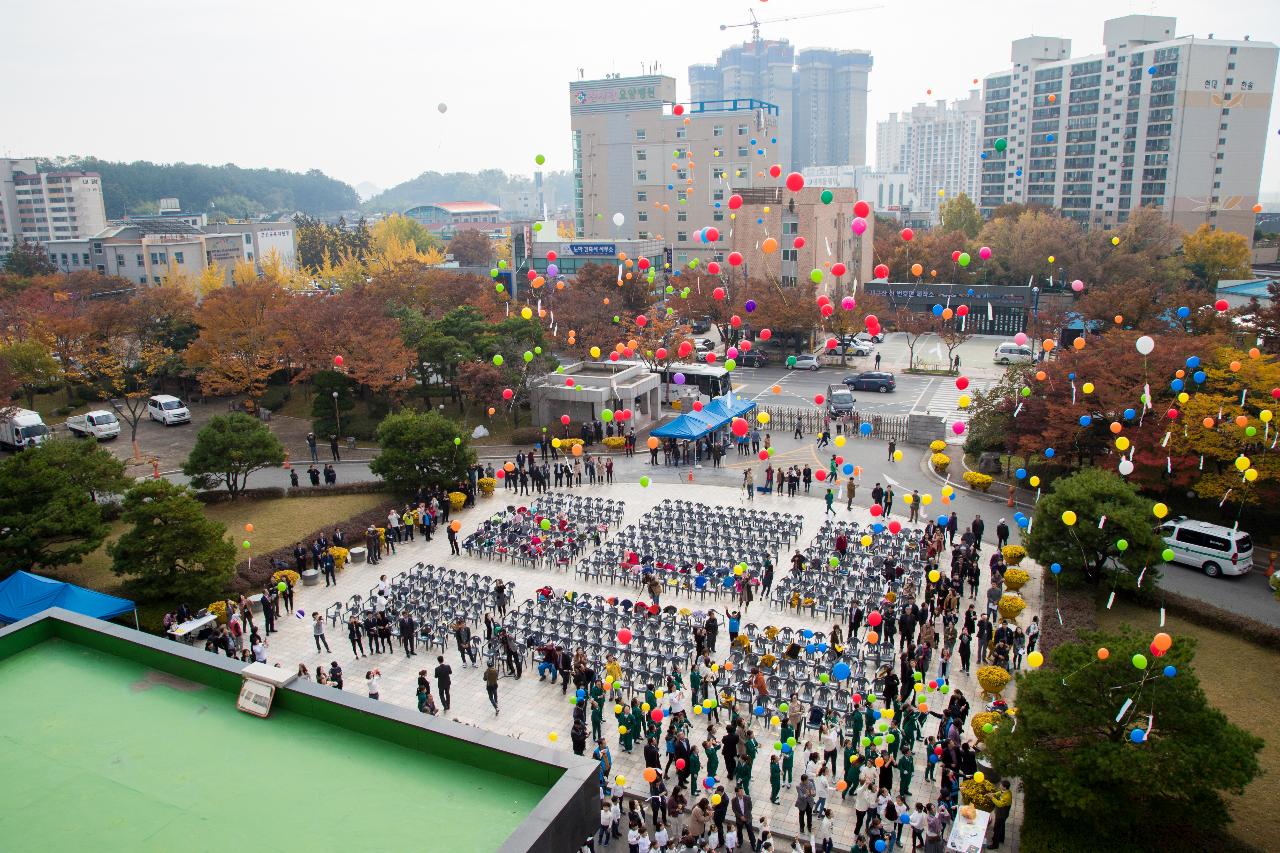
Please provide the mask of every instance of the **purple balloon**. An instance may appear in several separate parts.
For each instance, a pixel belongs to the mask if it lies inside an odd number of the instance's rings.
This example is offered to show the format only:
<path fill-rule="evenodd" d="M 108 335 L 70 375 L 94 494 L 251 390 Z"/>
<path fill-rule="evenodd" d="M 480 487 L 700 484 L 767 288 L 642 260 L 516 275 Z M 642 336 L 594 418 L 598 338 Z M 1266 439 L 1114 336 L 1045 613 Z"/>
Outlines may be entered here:
<path fill-rule="evenodd" d="M 680 385 L 684 385 L 686 381 L 686 376 L 682 373 L 678 372 L 673 376 L 673 380 L 675 384 Z"/>
<path fill-rule="evenodd" d="M 547 277 L 554 277 L 558 276 L 559 272 L 557 264 L 552 263 L 547 265 Z"/>
<path fill-rule="evenodd" d="M 757 307 L 757 303 L 753 300 L 750 299 L 745 302 L 745 310 L 749 313 L 754 311 Z"/>

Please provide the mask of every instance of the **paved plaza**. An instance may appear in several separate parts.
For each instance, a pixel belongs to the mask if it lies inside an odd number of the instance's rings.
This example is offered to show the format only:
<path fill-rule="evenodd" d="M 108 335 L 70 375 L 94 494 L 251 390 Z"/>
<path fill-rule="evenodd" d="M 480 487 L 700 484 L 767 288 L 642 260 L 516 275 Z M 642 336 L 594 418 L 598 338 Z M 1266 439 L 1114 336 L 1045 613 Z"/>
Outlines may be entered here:
<path fill-rule="evenodd" d="M 308 613 L 325 609 L 356 594 L 366 598 L 382 573 L 392 578 L 419 562 L 503 578 L 515 585 L 514 607 L 531 597 L 542 586 L 636 599 L 642 597 L 636 587 L 583 582 L 573 571 L 537 570 L 506 562 L 451 555 L 444 534 L 428 542 L 419 537 L 376 565 L 351 565 L 339 574 L 336 588 L 298 586 L 295 605 Z M 526 663 L 523 679 L 502 678 L 499 687 L 500 715 L 493 714 L 482 680 L 483 668 L 463 667 L 451 639 L 444 656 L 454 670 L 450 718 L 547 746 L 551 732 L 558 734 L 552 747 L 569 750 L 572 709 L 559 687 L 538 680 L 536 668 Z M 433 670 L 438 649 L 419 648 L 416 656 L 408 659 L 401 650 L 354 660 L 344 626 L 328 627 L 327 637 L 332 653 L 316 654 L 310 620 L 290 616 L 280 620 L 280 631 L 269 638 L 268 661 L 292 668 L 303 662 L 312 670 L 335 659 L 344 670 L 346 690 L 364 693 L 366 671 L 376 666 L 382 671 L 381 700 L 414 708 L 418 670 Z M 714 505 L 748 506 L 743 490 L 685 482 L 680 486 L 664 483 L 645 488 L 633 483 L 577 488 L 572 492 L 625 500 L 624 527 L 668 497 Z M 769 805 L 768 756 L 779 733 L 764 719 L 751 720 L 762 754 L 755 764 L 752 787 L 756 816 L 767 815 L 774 830 L 789 834 L 799 829 L 794 790 L 783 789 L 778 806 Z M 804 527 L 795 545 L 806 548 L 822 524 L 826 506 L 816 487 L 811 495 L 792 499 L 760 494 L 750 505 L 757 509 L 771 508 L 804 516 Z M 648 787 L 642 778 L 643 758 L 639 744 L 630 756 L 621 752 L 613 713 L 604 713 L 604 730 L 614 757 L 614 773 L 626 776 L 628 793 L 647 797 Z M 743 622 L 828 632 L 832 626 L 791 610 L 783 611 L 756 600 L 743 615 Z M 854 813 L 852 796 L 845 802 L 833 796 L 835 839 L 838 848 L 847 850 L 853 839 Z M 453 516 L 462 523 L 460 537 L 466 537 L 488 514 L 500 511 L 510 502 L 501 491 L 476 507 Z M 910 800 L 933 800 L 938 796 L 937 783 L 926 781 L 923 749 L 916 748 L 917 766 Z M 958 656 L 953 662 L 951 683 L 971 699 L 973 714 L 982 709 L 976 680 L 960 671 Z M 697 610 L 716 608 L 723 614 L 728 598 L 706 600 L 664 595 L 662 604 Z M 866 525 L 874 521 L 864 505 L 847 511 L 842 500 L 836 504 L 840 518 L 850 518 Z M 1022 623 L 1041 610 L 1036 583 L 1023 590 L 1029 604 Z M 706 719 L 693 715 L 692 743 L 699 746 L 706 734 Z M 1013 815 L 1006 849 L 1016 849 L 1020 808 Z M 941 711 L 948 697 L 933 693 L 930 697 L 931 710 Z M 790 553 L 779 553 L 778 576 L 785 577 Z M 722 637 L 716 660 L 726 660 L 729 643 Z M 989 583 L 985 558 L 981 589 Z M 926 724 L 925 734 L 933 734 L 936 724 Z M 803 765 L 797 758 L 797 782 Z"/>

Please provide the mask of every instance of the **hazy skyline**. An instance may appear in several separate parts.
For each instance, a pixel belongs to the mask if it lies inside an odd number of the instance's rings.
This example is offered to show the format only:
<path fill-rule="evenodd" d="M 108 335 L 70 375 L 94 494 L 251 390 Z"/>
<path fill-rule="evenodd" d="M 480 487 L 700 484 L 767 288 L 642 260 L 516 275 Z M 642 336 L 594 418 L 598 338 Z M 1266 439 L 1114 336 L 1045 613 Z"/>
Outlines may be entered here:
<path fill-rule="evenodd" d="M 867 131 L 869 159 L 874 162 L 875 122 L 920 102 L 965 97 L 974 79 L 1009 67 L 1009 42 L 1030 34 L 1070 38 L 1074 57 L 1100 52 L 1104 20 L 1134 12 L 1177 17 L 1177 34 L 1280 42 L 1280 17 L 1268 0 L 1246 0 L 1224 5 L 1187 2 L 1103 2 L 995 4 L 920 2 L 904 5 L 881 0 L 713 0 L 693 4 L 659 0 L 631 5 L 549 0 L 537 4 L 503 0 L 445 5 L 379 0 L 358 4 L 289 0 L 275 2 L 128 0 L 113 4 L 54 0 L 7 8 L 0 71 L 11 84 L 0 92 L 0 156 L 92 155 L 111 160 L 179 161 L 304 170 L 315 168 L 354 185 L 368 180 L 384 189 L 426 171 L 497 169 L 531 175 L 536 153 L 547 156 L 546 170 L 569 169 L 568 84 L 582 68 L 588 80 L 610 73 L 636 75 L 656 61 L 688 96 L 687 67 L 714 60 L 725 47 L 750 39 L 750 26 L 721 31 L 719 24 L 748 22 L 751 10 L 762 20 L 883 4 L 886 8 L 761 26 L 762 38 L 787 38 L 798 48 L 869 49 L 874 56 Z M 1261 192 L 1280 192 L 1280 107 L 1273 101 Z"/>

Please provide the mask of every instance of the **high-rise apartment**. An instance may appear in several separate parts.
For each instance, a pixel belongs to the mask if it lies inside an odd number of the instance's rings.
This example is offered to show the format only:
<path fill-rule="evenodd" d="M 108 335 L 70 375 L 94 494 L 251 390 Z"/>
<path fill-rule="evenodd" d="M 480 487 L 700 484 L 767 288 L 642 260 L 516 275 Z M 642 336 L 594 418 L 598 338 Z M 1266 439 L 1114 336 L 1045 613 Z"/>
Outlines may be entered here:
<path fill-rule="evenodd" d="M 784 132 L 775 148 L 777 162 L 796 171 L 815 165 L 863 165 L 866 161 L 867 84 L 873 61 L 868 51 L 816 49 L 795 50 L 786 40 L 762 40 L 749 42 L 723 50 L 715 65 L 701 64 L 688 68 L 692 102 L 752 98 L 776 105 Z"/>
<path fill-rule="evenodd" d="M 1191 231 L 1204 223 L 1251 237 L 1277 68 L 1277 46 L 1263 42 L 1175 36 L 1176 18 L 1132 15 L 1105 22 L 1102 53 L 1072 59 L 1070 40 L 1042 37 L 1021 38 L 1012 44 L 1012 69 L 986 76 L 980 206 L 986 215 L 1005 202 L 1046 203 L 1087 225 L 1106 229 L 1125 222 L 1133 209 L 1148 205 L 1162 208 L 1173 223 Z"/>
<path fill-rule="evenodd" d="M 107 225 L 100 177 L 97 173 L 74 171 L 39 172 L 35 159 L 0 159 L 0 257 L 7 255 L 14 245 L 25 241 L 44 244 L 54 239 L 74 239 L 94 234 Z"/>
<path fill-rule="evenodd" d="M 980 90 L 971 90 L 968 98 L 951 102 L 939 99 L 932 104 L 918 104 L 905 114 L 891 113 L 888 120 L 877 123 L 877 169 L 888 173 L 907 172 L 918 210 L 927 211 L 935 217 L 941 201 L 963 193 L 976 200 L 980 185 L 980 158 L 983 123 L 983 107 Z"/>

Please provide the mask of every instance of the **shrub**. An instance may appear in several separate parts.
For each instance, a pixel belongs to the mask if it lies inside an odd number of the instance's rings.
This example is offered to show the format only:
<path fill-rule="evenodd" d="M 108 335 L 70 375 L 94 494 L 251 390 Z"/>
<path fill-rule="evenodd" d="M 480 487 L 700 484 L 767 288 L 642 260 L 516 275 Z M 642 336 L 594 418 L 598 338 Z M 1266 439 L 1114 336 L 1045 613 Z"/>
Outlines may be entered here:
<path fill-rule="evenodd" d="M 1026 570 L 1016 567 L 1011 567 L 1004 573 L 1004 586 L 1011 591 L 1018 591 L 1030 581 L 1030 575 Z"/>
<path fill-rule="evenodd" d="M 971 778 L 960 783 L 960 790 L 964 803 L 969 804 L 982 811 L 993 812 L 995 807 L 992 798 L 997 789 L 995 785 L 985 778 L 980 782 Z"/>
<path fill-rule="evenodd" d="M 300 576 L 296 571 L 289 569 L 275 571 L 271 577 L 272 584 L 275 585 L 282 581 L 286 581 L 295 587 L 300 581 Z"/>
<path fill-rule="evenodd" d="M 554 444 L 554 439 L 552 445 L 562 448 L 570 449 L 575 446 L 584 446 L 584 441 L 580 438 L 561 438 L 558 445 Z"/>
<path fill-rule="evenodd" d="M 989 724 L 997 726 L 1003 717 L 1000 713 L 992 711 L 984 711 L 974 715 L 970 722 L 974 734 L 977 740 L 982 741 L 986 735 L 985 726 Z"/>
<path fill-rule="evenodd" d="M 1007 565 L 1012 566 L 1017 566 L 1024 560 L 1027 554 L 1025 548 L 1019 545 L 1006 545 L 1001 550 L 1002 557 Z"/>
<path fill-rule="evenodd" d="M 455 491 L 449 493 L 450 506 L 452 512 L 458 512 L 464 507 L 466 500 L 466 496 L 464 493 Z"/>
<path fill-rule="evenodd" d="M 941 440 L 935 440 L 929 444 L 929 448 L 932 453 L 939 453 L 946 449 L 946 443 Z"/>
<path fill-rule="evenodd" d="M 993 478 L 989 475 L 973 471 L 966 471 L 963 475 L 963 480 L 971 487 L 983 492 L 988 491 L 993 482 Z"/>
<path fill-rule="evenodd" d="M 625 446 L 626 440 L 624 436 L 608 436 L 603 439 L 603 443 L 606 447 L 617 450 L 622 448 Z"/>
<path fill-rule="evenodd" d="M 1001 597 L 998 606 L 998 612 L 1004 618 L 1010 621 L 1016 621 L 1021 612 L 1025 609 L 1026 603 L 1019 595 L 1013 594 L 1006 594 Z"/>
<path fill-rule="evenodd" d="M 511 435 L 511 444 L 516 445 L 532 445 L 540 439 L 543 435 L 543 429 L 539 427 L 529 426 L 527 427 L 519 427 L 512 430 Z"/>
<path fill-rule="evenodd" d="M 481 493 L 485 496 L 492 496 L 496 486 L 496 479 L 491 477 L 482 477 L 477 480 L 477 485 Z"/>
<path fill-rule="evenodd" d="M 946 473 L 951 462 L 950 457 L 942 453 L 934 453 L 931 457 L 931 464 L 938 473 Z"/>
<path fill-rule="evenodd" d="M 287 385 L 273 385 L 268 387 L 258 402 L 260 407 L 273 412 L 282 408 L 284 403 L 290 399 L 291 395 L 291 387 Z"/>
<path fill-rule="evenodd" d="M 1010 673 L 1002 667 L 991 665 L 980 667 L 977 673 L 978 682 L 987 694 L 998 695 L 1008 684 L 1011 678 Z"/>

